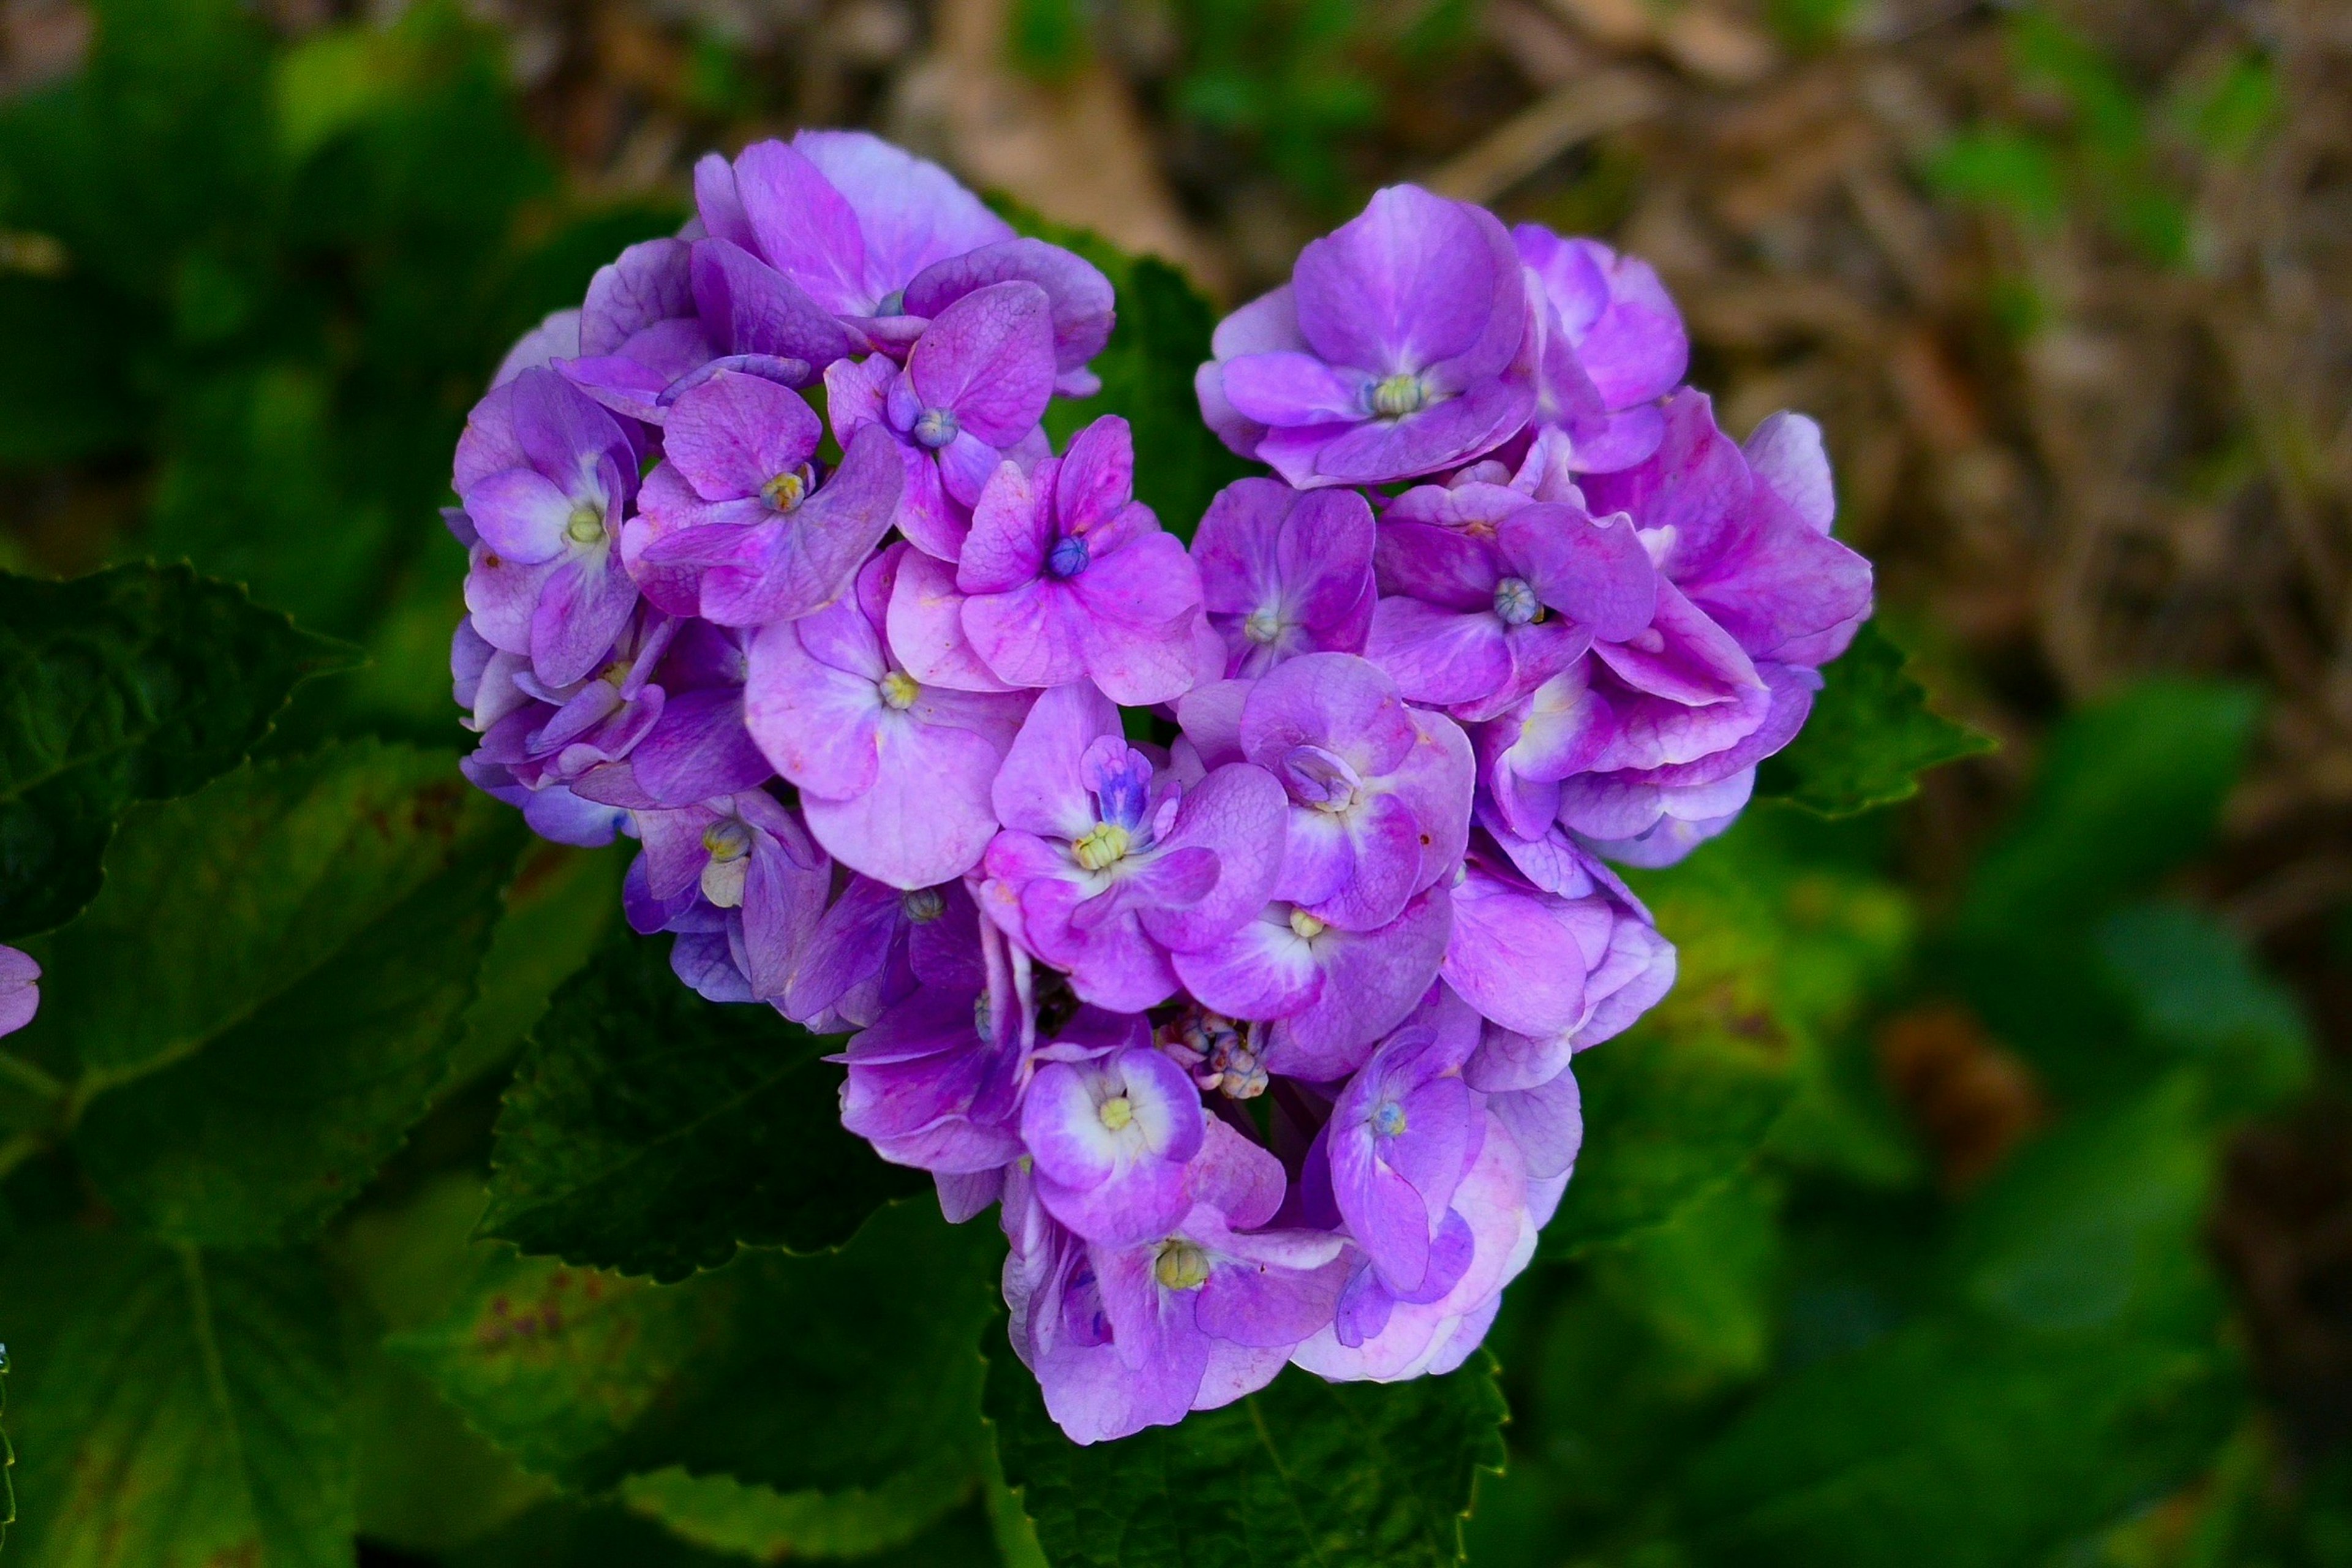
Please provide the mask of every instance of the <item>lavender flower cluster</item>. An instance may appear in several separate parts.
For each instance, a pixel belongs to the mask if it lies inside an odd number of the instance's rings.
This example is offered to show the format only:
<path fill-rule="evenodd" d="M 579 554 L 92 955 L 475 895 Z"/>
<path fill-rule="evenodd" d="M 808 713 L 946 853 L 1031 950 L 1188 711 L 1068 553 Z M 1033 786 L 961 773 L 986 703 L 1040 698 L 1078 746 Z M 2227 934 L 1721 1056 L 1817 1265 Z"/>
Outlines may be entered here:
<path fill-rule="evenodd" d="M 1012 1340 L 1073 1439 L 1108 1439 L 1241 1397 L 1292 1362 L 1330 1379 L 1400 1379 L 1454 1368 L 1477 1345 L 1567 1183 L 1583 1132 L 1572 1054 L 1625 1028 L 1672 984 L 1675 952 L 1604 858 L 1662 865 L 1731 820 L 1871 605 L 1868 564 L 1830 537 L 1832 488 L 1816 426 L 1784 414 L 1735 446 L 1687 387 L 1683 325 L 1642 262 L 1405 185 L 1300 255 L 1292 282 L 1226 318 L 1196 382 L 1204 416 L 1229 446 L 1273 468 L 1219 495 L 1188 551 L 1135 496 L 1129 426 L 1103 416 L 1053 452 L 1039 423 L 1053 395 L 1084 395 L 1112 325 L 1112 289 L 1084 259 L 1014 232 L 938 168 L 862 134 L 808 132 L 697 169 L 698 216 L 677 237 L 635 246 L 513 352 L 459 443 L 451 526 L 472 552 L 456 689 L 482 741 L 467 773 L 562 842 L 642 841 L 624 896 L 636 931 L 673 933 L 677 973 L 712 1000 L 765 1003 L 814 1031 L 847 1033 L 842 1120 L 888 1160 L 931 1172 L 951 1220 L 1002 1204 Z"/>

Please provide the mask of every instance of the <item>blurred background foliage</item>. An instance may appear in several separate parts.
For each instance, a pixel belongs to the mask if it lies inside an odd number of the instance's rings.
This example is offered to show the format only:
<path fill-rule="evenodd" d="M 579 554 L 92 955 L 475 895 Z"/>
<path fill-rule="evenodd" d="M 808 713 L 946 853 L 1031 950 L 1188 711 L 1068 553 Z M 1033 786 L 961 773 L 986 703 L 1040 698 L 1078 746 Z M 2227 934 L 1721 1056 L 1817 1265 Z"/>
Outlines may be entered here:
<path fill-rule="evenodd" d="M 1690 314 L 1699 380 L 1737 431 L 1784 404 L 1822 416 L 1840 468 L 1843 532 L 1882 563 L 1882 678 L 1911 670 L 2003 749 L 1928 773 L 1909 799 L 1834 820 L 1780 803 L 1641 889 L 1684 952 L 1682 984 L 1647 1023 L 1580 1062 L 1591 1141 L 1568 1200 L 1493 1335 L 1512 1410 L 1508 1473 L 1481 1481 L 1469 1558 L 1483 1568 L 1810 1563 L 2155 1568 L 2352 1565 L 2352 28 L 2326 0 L 2105 0 L 1994 6 L 1961 0 L 492 0 L 350 6 L 340 0 L 4 0 L 0 45 L 0 565 L 70 575 L 120 559 L 184 557 L 373 658 L 304 688 L 278 745 L 358 735 L 456 743 L 445 659 L 464 559 L 436 524 L 455 432 L 502 347 L 625 243 L 677 225 L 694 153 L 803 123 L 872 123 L 1048 220 L 1168 258 L 1223 309 L 1279 278 L 1298 245 L 1384 181 L 1405 177 L 1642 250 Z M 986 1482 L 915 1475 L 904 1497 L 793 1492 L 666 1469 L 562 1494 L 562 1465 L 479 1434 L 449 1404 L 447 1324 L 564 1289 L 541 1266 L 468 1256 L 497 1097 L 547 997 L 612 926 L 614 856 L 540 851 L 518 881 L 437 1108 L 325 1242 L 348 1345 L 352 1496 L 370 1564 L 715 1564 L 798 1556 L 929 1564 L 1035 1560 Z M 1160 263 L 1108 251 L 1129 317 L 1112 381 L 1194 354 L 1213 312 Z M 37 1161 L 5 1188 L 9 1226 L 95 1203 Z M 1230 470 L 1197 450 L 1169 458 L 1154 500 L 1182 523 Z M 33 1563 L 85 1561 L 32 1526 Z M 1792 755 L 1779 793 L 1826 787 Z"/>

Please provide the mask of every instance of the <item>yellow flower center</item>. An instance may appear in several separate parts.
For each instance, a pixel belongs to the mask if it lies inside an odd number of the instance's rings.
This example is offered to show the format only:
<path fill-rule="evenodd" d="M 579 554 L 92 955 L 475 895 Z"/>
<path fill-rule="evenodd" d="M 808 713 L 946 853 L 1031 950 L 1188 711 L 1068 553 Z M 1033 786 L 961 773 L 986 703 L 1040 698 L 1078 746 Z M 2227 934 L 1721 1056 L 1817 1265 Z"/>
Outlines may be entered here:
<path fill-rule="evenodd" d="M 576 504 L 569 515 L 565 531 L 570 540 L 582 544 L 593 544 L 603 541 L 607 533 L 603 509 L 586 502 Z"/>
<path fill-rule="evenodd" d="M 1098 824 L 1073 845 L 1073 853 L 1079 865 L 1087 871 L 1100 871 L 1124 858 L 1130 847 L 1131 838 L 1127 829 L 1115 824 Z"/>
<path fill-rule="evenodd" d="M 1107 1100 L 1098 1109 L 1099 1121 L 1107 1130 L 1116 1132 L 1125 1130 L 1133 1121 L 1133 1108 L 1130 1100 L 1123 1095 Z"/>
<path fill-rule="evenodd" d="M 885 705 L 895 710 L 905 710 L 912 706 L 919 694 L 920 688 L 916 681 L 903 671 L 892 670 L 877 684 Z"/>
<path fill-rule="evenodd" d="M 1171 1239 L 1161 1246 L 1155 1263 L 1155 1274 L 1160 1285 L 1170 1289 L 1196 1289 L 1205 1283 L 1210 1272 L 1209 1260 L 1202 1248 L 1181 1239 Z"/>
<path fill-rule="evenodd" d="M 1302 910 L 1294 910 L 1290 914 L 1288 922 L 1295 934 L 1301 939 L 1310 941 L 1320 935 L 1328 929 L 1327 922 Z"/>

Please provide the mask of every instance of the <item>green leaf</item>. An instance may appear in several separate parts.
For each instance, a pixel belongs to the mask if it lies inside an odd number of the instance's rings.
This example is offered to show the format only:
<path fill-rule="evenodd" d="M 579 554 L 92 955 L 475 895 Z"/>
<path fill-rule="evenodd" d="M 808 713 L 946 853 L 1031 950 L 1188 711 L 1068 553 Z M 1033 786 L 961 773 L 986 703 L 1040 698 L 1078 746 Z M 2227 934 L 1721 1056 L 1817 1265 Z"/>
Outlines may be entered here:
<path fill-rule="evenodd" d="M 1133 427 L 1137 498 L 1152 508 L 1165 528 L 1189 542 L 1217 490 L 1256 468 L 1227 449 L 1202 420 L 1192 379 L 1199 365 L 1210 358 L 1215 311 L 1178 268 L 1154 257 L 1130 257 L 1090 231 L 1069 227 L 1008 206 L 1006 216 L 1021 231 L 1073 249 L 1104 271 L 1117 293 L 1117 320 L 1110 341 L 1090 367 L 1104 383 L 1100 393 L 1081 400 L 1056 398 L 1047 411 L 1044 425 L 1058 450 L 1080 428 L 1103 415 L 1121 415 Z"/>
<path fill-rule="evenodd" d="M 498 1125 L 486 1233 L 573 1263 L 672 1280 L 725 1262 L 740 1243 L 810 1251 L 845 1243 L 881 1205 L 926 1188 L 923 1173 L 887 1164 L 839 1125 L 840 1068 L 820 1059 L 830 1045 L 762 1006 L 710 1004 L 679 983 L 668 965 L 665 944 L 622 931 L 557 995 L 508 1094 Z"/>
<path fill-rule="evenodd" d="M 312 1260 L 291 1254 L 214 1254 L 139 1241 L 122 1235 L 48 1230 L 21 1243 L 7 1257 L 6 1330 L 17 1372 L 16 1415 L 27 1506 L 11 1560 L 43 1568 L 143 1568 L 149 1564 L 267 1564 L 268 1568 L 350 1568 L 352 1515 L 344 1380 L 331 1299 Z"/>
<path fill-rule="evenodd" d="M 1714 1560 L 1760 1564 L 1833 1562 L 1863 1568 L 1986 1568 L 2036 1560 L 2066 1540 L 2183 1482 L 2206 1461 L 2237 1416 L 2239 1387 L 2233 1360 L 2213 1333 L 2220 1303 L 2200 1254 L 2199 1229 L 2214 1160 L 2193 1079 L 2181 1073 L 2124 1109 L 2074 1119 L 2020 1155 L 1961 1215 L 1943 1269 L 1958 1300 L 1851 1354 L 1826 1358 L 1775 1385 L 1694 1463 L 1685 1500 Z"/>
<path fill-rule="evenodd" d="M 2209 839 L 2254 733 L 2261 709 L 2257 694 L 2243 686 L 2157 678 L 2074 713 L 2052 735 L 2034 790 L 2011 826 L 1975 867 L 1958 919 L 1969 938 L 2031 944 L 2053 930 L 2084 930 L 2096 914 L 2153 884 L 2162 874 L 2195 857 Z"/>
<path fill-rule="evenodd" d="M 1843 816 L 1908 798 L 1917 792 L 1917 774 L 1937 765 L 1994 749 L 1990 738 L 1930 710 L 1924 688 L 1905 670 L 1906 656 L 1872 620 L 1863 623 L 1847 652 L 1825 668 L 1825 683 L 1797 741 L 1760 768 L 1757 793 L 1765 798 L 1781 797 L 1824 816 Z"/>
<path fill-rule="evenodd" d="M 16 1522 L 16 1514 L 11 1473 L 16 1461 L 5 1429 L 0 1429 L 0 1546 L 5 1544 L 7 1526 Z M 5 1345 L 0 1343 L 0 1416 L 5 1416 L 6 1380 L 10 1366 Z"/>
<path fill-rule="evenodd" d="M 763 1556 L 695 1542 L 614 1501 L 583 1502 L 565 1498 L 544 1505 L 492 1535 L 438 1559 L 445 1568 L 742 1568 L 750 1562 L 803 1561 L 803 1555 Z M 976 1505 L 948 1513 L 919 1535 L 889 1548 L 854 1558 L 859 1568 L 1002 1568 L 990 1541 L 986 1516 Z"/>
<path fill-rule="evenodd" d="M 634 846 L 623 840 L 603 849 L 588 850 L 534 840 L 507 892 L 505 907 L 482 967 L 480 991 L 467 1017 L 465 1035 L 452 1058 L 446 1089 L 453 1089 L 508 1060 L 543 1017 L 558 987 L 584 966 L 619 917 L 622 882 Z"/>
<path fill-rule="evenodd" d="M 421 1369 L 473 1426 L 530 1468 L 574 1489 L 603 1490 L 630 1475 L 679 1466 L 697 1475 L 724 1473 L 783 1492 L 875 1488 L 958 1456 L 957 1488 L 973 1472 L 980 1364 L 974 1346 L 993 1309 L 997 1239 L 987 1226 L 947 1227 L 928 1198 L 880 1211 L 844 1251 L 810 1257 L 745 1250 L 726 1266 L 668 1287 L 511 1255 L 492 1256 L 450 1316 L 388 1342 L 393 1352 Z"/>
<path fill-rule="evenodd" d="M 356 1509 L 361 1535 L 407 1552 L 439 1553 L 477 1539 L 546 1499 L 554 1489 L 472 1431 L 416 1370 L 383 1352 L 383 1336 L 435 1321 L 452 1309 L 488 1245 L 468 1240 L 485 1201 L 480 1181 L 468 1172 L 436 1177 L 395 1205 L 363 1207 L 336 1227 L 327 1249 L 339 1296 L 346 1304 L 346 1337 L 351 1347 Z"/>
<path fill-rule="evenodd" d="M 2219 1108 L 2231 1111 L 2258 1110 L 2286 1099 L 2308 1080 L 2314 1053 L 2309 1029 L 2294 993 L 2258 970 L 2243 939 L 2210 913 L 2186 903 L 2158 902 L 2119 910 L 2099 927 L 2095 942 L 2107 976 L 2127 999 L 2141 1035 L 2172 1058 L 2192 1062 L 2201 1069 Z"/>
<path fill-rule="evenodd" d="M 1504 1405 L 1492 1360 L 1481 1353 L 1459 1372 L 1393 1384 L 1331 1384 L 1290 1368 L 1265 1389 L 1228 1405 L 1112 1442 L 1082 1447 L 1066 1439 L 1047 1415 L 1033 1375 L 1007 1352 L 992 1354 L 986 1400 L 1007 1482 L 1016 1490 L 1052 1568 L 1451 1568 L 1462 1561 L 1462 1531 L 1478 1471 L 1502 1468 Z"/>
<path fill-rule="evenodd" d="M 125 1218 L 168 1238 L 213 1245 L 257 1245 L 309 1236 L 352 1197 L 425 1109 L 460 1031 L 522 832 L 513 812 L 470 789 L 446 754 L 360 742 L 231 774 L 189 798 L 132 813 L 109 856 L 109 885 L 83 920 L 35 947 L 46 971 L 42 1011 L 22 1037 L 28 1053 L 79 1064 L 74 1146 L 100 1189 Z"/>
<path fill-rule="evenodd" d="M 674 1534 L 702 1547 L 774 1563 L 789 1557 L 861 1557 L 911 1542 L 970 1491 L 971 1478 L 963 1456 L 950 1456 L 943 1464 L 910 1470 L 870 1490 L 855 1489 L 835 1494 L 809 1490 L 785 1494 L 721 1475 L 698 1477 L 675 1467 L 624 1481 L 619 1494 L 634 1511 L 664 1523 Z"/>
<path fill-rule="evenodd" d="M 236 765 L 264 735 L 298 682 L 311 675 L 349 666 L 350 649 L 296 629 L 285 616 L 254 606 L 238 587 L 198 578 L 186 566 L 119 568 L 62 584 L 0 573 L 0 940 L 28 935 L 68 921 L 99 892 L 100 859 L 119 813 L 130 802 L 182 796 Z"/>

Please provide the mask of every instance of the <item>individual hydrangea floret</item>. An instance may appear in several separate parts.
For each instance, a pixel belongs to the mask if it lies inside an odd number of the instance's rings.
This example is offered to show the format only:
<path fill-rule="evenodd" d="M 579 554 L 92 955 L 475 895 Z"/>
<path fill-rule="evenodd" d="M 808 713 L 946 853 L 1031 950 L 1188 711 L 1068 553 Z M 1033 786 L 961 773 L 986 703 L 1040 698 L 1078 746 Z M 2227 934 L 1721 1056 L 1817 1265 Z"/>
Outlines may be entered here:
<path fill-rule="evenodd" d="M 1361 653 L 1376 599 L 1373 568 L 1375 532 L 1370 505 L 1355 490 L 1297 491 L 1277 481 L 1246 478 L 1222 490 L 1202 519 L 1193 546 L 1208 621 L 1223 639 L 1227 652 L 1226 675 L 1240 678 L 1261 676 L 1286 658 L 1315 652 Z"/>
<path fill-rule="evenodd" d="M 26 1026 L 37 1014 L 39 999 L 37 984 L 42 972 L 38 963 L 21 951 L 0 945 L 0 1036 L 15 1033 Z"/>

